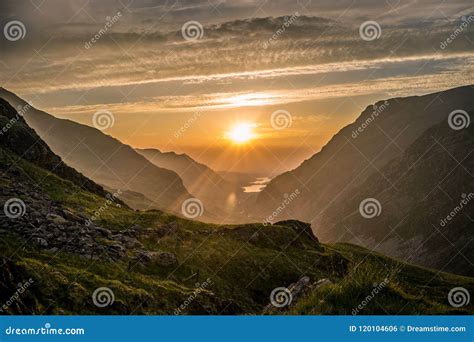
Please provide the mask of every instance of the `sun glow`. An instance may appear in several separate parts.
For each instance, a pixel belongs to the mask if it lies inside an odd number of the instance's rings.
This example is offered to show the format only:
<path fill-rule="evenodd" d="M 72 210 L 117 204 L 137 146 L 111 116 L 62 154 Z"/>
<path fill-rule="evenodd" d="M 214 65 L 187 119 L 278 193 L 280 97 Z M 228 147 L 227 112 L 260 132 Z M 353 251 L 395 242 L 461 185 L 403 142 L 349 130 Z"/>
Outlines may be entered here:
<path fill-rule="evenodd" d="M 266 93 L 249 93 L 245 94 L 241 94 L 228 97 L 224 97 L 218 101 L 225 106 L 232 107 L 246 107 L 261 106 L 268 105 L 273 103 L 275 99 L 274 100 L 275 95 L 270 94 Z"/>
<path fill-rule="evenodd" d="M 227 138 L 233 142 L 237 144 L 242 144 L 247 142 L 255 138 L 256 136 L 254 132 L 253 133 L 253 128 L 257 126 L 256 125 L 251 123 L 236 123 L 226 134 Z"/>

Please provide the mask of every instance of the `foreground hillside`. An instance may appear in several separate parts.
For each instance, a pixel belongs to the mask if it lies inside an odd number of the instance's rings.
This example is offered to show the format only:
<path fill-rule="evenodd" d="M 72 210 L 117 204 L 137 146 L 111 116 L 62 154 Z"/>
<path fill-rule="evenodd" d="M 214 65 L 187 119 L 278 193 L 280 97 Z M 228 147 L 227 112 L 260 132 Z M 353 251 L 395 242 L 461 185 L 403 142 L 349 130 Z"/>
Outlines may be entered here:
<path fill-rule="evenodd" d="M 284 221 L 271 226 L 256 224 L 236 226 L 220 226 L 185 220 L 156 210 L 143 212 L 135 211 L 120 203 L 120 193 L 102 196 L 101 188 L 71 168 L 64 177 L 53 168 L 45 169 L 53 161 L 62 166 L 62 161 L 35 134 L 20 117 L 12 117 L 13 109 L 3 102 L 0 118 L 7 129 L 0 139 L 0 201 L 3 207 L 0 218 L 0 314 L 259 314 L 294 313 L 351 314 L 379 283 L 385 284 L 377 297 L 357 312 L 361 314 L 374 313 L 456 314 L 472 312 L 472 304 L 458 308 L 449 305 L 448 294 L 453 288 L 462 287 L 472 292 L 474 288 L 474 279 L 442 273 L 409 265 L 352 245 L 323 245 L 313 236 L 309 225 L 296 221 Z M 35 136 L 35 142 L 44 148 L 17 152 L 16 148 L 28 136 Z M 283 296 L 270 296 L 275 288 L 288 288 L 293 298 L 286 303 Z M 77 180 L 84 180 L 86 188 Z"/>

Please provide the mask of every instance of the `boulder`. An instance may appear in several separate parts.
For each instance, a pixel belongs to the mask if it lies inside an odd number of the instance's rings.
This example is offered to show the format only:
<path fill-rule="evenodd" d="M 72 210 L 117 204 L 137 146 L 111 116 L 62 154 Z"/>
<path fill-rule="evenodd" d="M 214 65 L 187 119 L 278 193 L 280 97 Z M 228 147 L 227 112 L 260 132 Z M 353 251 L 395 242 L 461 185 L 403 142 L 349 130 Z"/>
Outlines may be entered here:
<path fill-rule="evenodd" d="M 157 252 L 145 251 L 143 250 L 136 253 L 136 260 L 137 260 L 142 263 L 155 263 L 162 266 L 169 266 L 173 265 L 177 263 L 177 258 L 175 254 L 167 252 Z"/>
<path fill-rule="evenodd" d="M 283 226 L 290 228 L 294 230 L 298 233 L 302 235 L 307 237 L 312 240 L 319 243 L 319 241 L 312 231 L 311 224 L 296 220 L 287 220 L 283 221 L 280 221 L 273 224 Z"/>
<path fill-rule="evenodd" d="M 159 227 L 158 227 L 154 229 L 154 233 L 158 238 L 162 238 L 162 237 L 175 234 L 179 230 L 179 226 L 177 222 L 172 222 Z"/>
<path fill-rule="evenodd" d="M 61 225 L 66 223 L 67 221 L 66 219 L 61 216 L 54 214 L 51 213 L 47 215 L 47 219 L 55 224 Z"/>

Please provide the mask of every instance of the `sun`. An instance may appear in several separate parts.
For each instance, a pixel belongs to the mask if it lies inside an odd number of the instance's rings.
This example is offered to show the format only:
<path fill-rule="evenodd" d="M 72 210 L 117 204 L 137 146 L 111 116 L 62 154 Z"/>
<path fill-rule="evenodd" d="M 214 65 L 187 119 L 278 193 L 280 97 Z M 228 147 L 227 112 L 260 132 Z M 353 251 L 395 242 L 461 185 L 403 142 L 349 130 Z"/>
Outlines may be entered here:
<path fill-rule="evenodd" d="M 255 138 L 255 133 L 253 132 L 253 128 L 257 126 L 256 125 L 252 123 L 236 123 L 226 134 L 227 138 L 233 142 L 237 144 L 242 144 L 247 142 Z"/>

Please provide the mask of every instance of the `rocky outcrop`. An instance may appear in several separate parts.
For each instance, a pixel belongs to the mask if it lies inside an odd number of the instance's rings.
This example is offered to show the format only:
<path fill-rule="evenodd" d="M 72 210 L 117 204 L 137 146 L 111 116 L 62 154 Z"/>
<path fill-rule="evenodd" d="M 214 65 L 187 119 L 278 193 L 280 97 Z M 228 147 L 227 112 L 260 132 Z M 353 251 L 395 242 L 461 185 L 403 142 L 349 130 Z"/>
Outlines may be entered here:
<path fill-rule="evenodd" d="M 313 291 L 318 289 L 324 286 L 334 284 L 328 279 L 321 279 L 317 281 L 312 283 L 310 277 L 306 276 L 302 276 L 297 282 L 291 284 L 286 288 L 283 287 L 275 290 L 274 295 L 275 298 L 269 298 L 272 302 L 264 308 L 263 313 L 268 314 L 275 314 L 281 311 L 287 310 L 295 305 L 298 300 L 307 296 Z M 283 300 L 279 302 L 277 296 L 282 295 Z"/>
<path fill-rule="evenodd" d="M 320 242 L 314 234 L 311 228 L 311 224 L 296 220 L 286 220 L 284 221 L 280 221 L 275 223 L 275 225 L 278 225 L 288 227 L 296 231 L 297 233 L 307 237 L 311 240 L 312 240 L 316 242 Z"/>
<path fill-rule="evenodd" d="M 0 178 L 0 182 L 5 185 L 0 188 L 0 202 L 4 208 L 0 213 L 0 234 L 13 234 L 18 235 L 31 246 L 47 250 L 53 253 L 61 251 L 77 254 L 87 258 L 113 260 L 127 256 L 127 251 L 136 248 L 143 248 L 142 244 L 127 231 L 112 231 L 94 224 L 86 224 L 87 218 L 84 214 L 72 212 L 51 199 L 43 192 L 35 190 L 35 186 L 28 182 L 12 181 L 15 171 L 3 170 L 3 174 Z M 19 215 L 9 215 L 6 202 L 12 199 L 18 199 L 18 212 L 14 213 Z"/>
<path fill-rule="evenodd" d="M 136 255 L 136 260 L 143 264 L 156 264 L 162 266 L 171 266 L 177 264 L 177 258 L 175 254 L 167 252 L 154 252 L 143 250 L 139 250 Z"/>

